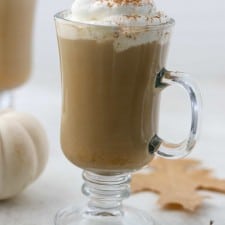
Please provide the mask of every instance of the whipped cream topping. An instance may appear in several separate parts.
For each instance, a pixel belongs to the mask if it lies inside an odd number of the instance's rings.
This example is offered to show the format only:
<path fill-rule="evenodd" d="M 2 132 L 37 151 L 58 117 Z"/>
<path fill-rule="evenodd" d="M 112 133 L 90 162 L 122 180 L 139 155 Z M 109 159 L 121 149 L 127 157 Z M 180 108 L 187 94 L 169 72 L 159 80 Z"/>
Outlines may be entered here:
<path fill-rule="evenodd" d="M 129 26 L 152 25 L 156 25 L 168 22 L 169 18 L 163 12 L 157 11 L 155 4 L 153 0 L 75 0 L 72 6 L 71 20 L 84 22 L 92 24 L 103 25 L 122 25 Z"/>
<path fill-rule="evenodd" d="M 138 45 L 149 43 L 156 41 L 162 44 L 168 42 L 170 35 L 170 29 L 144 29 L 145 26 L 150 25 L 158 25 L 167 23 L 170 19 L 168 16 L 161 12 L 157 11 L 156 7 L 153 0 L 75 0 L 72 6 L 71 12 L 68 11 L 67 20 L 83 23 L 87 25 L 78 24 L 75 26 L 66 23 L 64 24 L 58 25 L 59 34 L 61 37 L 73 40 L 80 39 L 91 40 L 95 40 L 98 42 L 102 42 L 108 40 L 113 40 L 113 44 L 115 51 L 119 52 Z M 138 31 L 131 26 L 143 28 L 143 31 Z M 116 30 L 109 28 L 112 26 L 120 27 Z M 108 27 L 100 26 L 88 26 L 91 25 L 105 25 Z"/>

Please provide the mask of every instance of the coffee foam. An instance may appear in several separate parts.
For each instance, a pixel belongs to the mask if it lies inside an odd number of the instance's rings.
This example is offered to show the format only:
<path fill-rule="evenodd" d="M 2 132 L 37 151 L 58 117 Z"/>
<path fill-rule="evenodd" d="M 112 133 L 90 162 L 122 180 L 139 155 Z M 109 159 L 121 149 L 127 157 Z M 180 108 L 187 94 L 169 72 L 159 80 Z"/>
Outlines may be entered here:
<path fill-rule="evenodd" d="M 156 41 L 160 43 L 160 44 L 164 44 L 168 42 L 170 37 L 170 30 L 166 29 L 162 30 L 152 29 L 148 29 L 141 31 L 134 31 L 132 28 L 128 30 L 116 29 L 116 31 L 111 28 L 106 27 L 102 26 L 91 26 L 87 25 L 87 26 L 69 24 L 65 22 L 61 22 L 61 24 L 58 24 L 58 35 L 62 38 L 72 40 L 95 40 L 100 43 L 106 41 L 113 41 L 113 44 L 115 51 L 120 52 L 139 45 L 150 43 Z"/>
<path fill-rule="evenodd" d="M 87 24 L 87 26 L 77 25 L 75 26 L 63 24 L 59 30 L 59 34 L 61 37 L 73 40 L 81 39 L 90 40 L 95 40 L 99 42 L 106 40 L 113 40 L 114 48 L 117 51 L 123 51 L 129 48 L 154 41 L 167 42 L 169 37 L 168 32 L 164 30 L 150 29 L 143 30 L 142 32 L 135 31 L 132 27 L 136 27 L 155 26 L 168 23 L 169 17 L 163 13 L 156 10 L 156 7 L 153 0 L 75 0 L 72 7 L 71 13 L 65 18 L 69 21 Z M 118 31 L 113 31 L 113 28 L 109 28 L 109 26 L 116 27 Z M 126 26 L 126 30 L 122 28 Z"/>

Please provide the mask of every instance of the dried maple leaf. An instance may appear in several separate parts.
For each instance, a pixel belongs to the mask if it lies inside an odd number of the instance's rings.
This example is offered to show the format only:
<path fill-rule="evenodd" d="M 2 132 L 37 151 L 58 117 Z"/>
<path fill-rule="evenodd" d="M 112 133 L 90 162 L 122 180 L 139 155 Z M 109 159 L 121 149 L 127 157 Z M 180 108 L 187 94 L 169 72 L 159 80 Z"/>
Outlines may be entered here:
<path fill-rule="evenodd" d="M 157 158 L 150 163 L 150 167 L 154 170 L 146 173 L 137 173 L 132 176 L 131 189 L 133 193 L 144 191 L 151 191 L 160 194 L 159 203 L 162 207 L 165 207 L 177 205 L 182 207 L 187 210 L 193 211 L 199 206 L 200 206 L 206 196 L 201 195 L 195 190 L 205 190 L 214 191 L 218 192 L 225 193 L 225 180 L 217 179 L 212 177 L 212 171 L 208 169 L 200 169 L 198 168 L 201 163 L 200 161 L 191 159 L 173 160 L 168 160 L 160 158 Z"/>

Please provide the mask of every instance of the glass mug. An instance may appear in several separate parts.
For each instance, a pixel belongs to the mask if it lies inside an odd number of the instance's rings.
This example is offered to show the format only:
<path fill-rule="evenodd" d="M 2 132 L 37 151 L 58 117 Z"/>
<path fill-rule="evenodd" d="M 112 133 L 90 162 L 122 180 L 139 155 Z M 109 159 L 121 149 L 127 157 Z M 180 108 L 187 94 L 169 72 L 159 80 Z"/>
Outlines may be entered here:
<path fill-rule="evenodd" d="M 166 24 L 146 26 L 109 26 L 89 24 L 67 20 L 70 11 L 64 11 L 55 15 L 55 19 L 58 39 L 62 74 L 63 100 L 61 126 L 61 143 L 65 156 L 74 164 L 83 169 L 84 184 L 82 190 L 89 198 L 88 205 L 80 209 L 68 208 L 59 212 L 55 219 L 55 225 L 113 224 L 128 225 L 157 224 L 146 213 L 129 207 L 122 208 L 122 200 L 129 196 L 130 173 L 141 168 L 151 161 L 155 155 L 171 159 L 183 157 L 190 153 L 196 142 L 199 125 L 200 96 L 193 83 L 180 73 L 176 72 L 171 72 L 165 69 L 167 55 L 171 33 L 174 25 L 173 18 Z M 192 113 L 190 133 L 187 139 L 178 144 L 166 142 L 158 136 L 158 121 L 160 98 L 160 94 L 167 86 L 175 85 L 184 88 L 190 97 Z"/>
<path fill-rule="evenodd" d="M 36 0 L 22 0 L 18 1 L 12 0 L 0 0 L 0 67 L 0 108 L 6 108 L 12 106 L 13 103 L 12 92 L 11 90 L 23 84 L 29 77 L 32 64 L 31 59 L 32 61 L 32 33 L 34 14 L 35 10 Z"/>

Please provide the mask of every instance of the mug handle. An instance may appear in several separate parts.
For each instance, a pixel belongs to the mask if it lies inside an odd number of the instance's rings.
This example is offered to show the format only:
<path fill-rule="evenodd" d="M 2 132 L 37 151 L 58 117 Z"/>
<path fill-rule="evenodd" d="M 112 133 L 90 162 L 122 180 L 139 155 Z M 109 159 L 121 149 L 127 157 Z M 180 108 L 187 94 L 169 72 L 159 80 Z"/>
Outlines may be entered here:
<path fill-rule="evenodd" d="M 157 134 L 153 137 L 149 144 L 149 152 L 154 153 L 159 156 L 164 158 L 175 159 L 182 158 L 188 155 L 191 151 L 194 146 L 195 146 L 199 131 L 200 120 L 201 102 L 201 98 L 200 93 L 194 83 L 190 81 L 186 74 L 178 72 L 167 71 L 164 67 L 157 76 L 156 81 L 155 88 L 160 89 L 160 91 L 169 86 L 177 86 L 185 89 L 189 96 L 191 104 L 191 126 L 189 135 L 186 139 L 181 142 L 176 144 L 174 143 L 170 143 L 164 140 L 157 136 Z"/>

